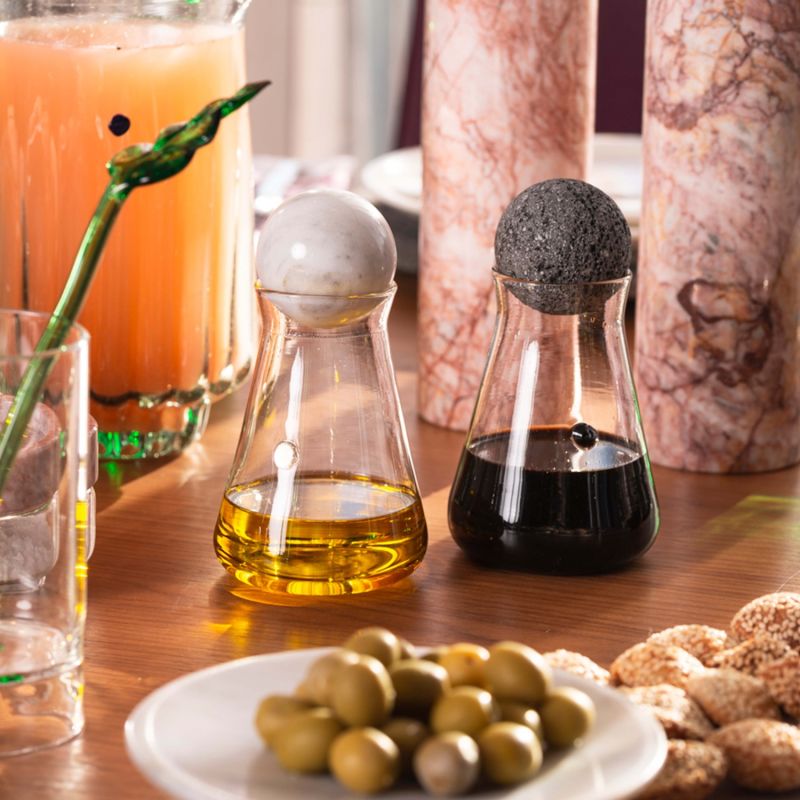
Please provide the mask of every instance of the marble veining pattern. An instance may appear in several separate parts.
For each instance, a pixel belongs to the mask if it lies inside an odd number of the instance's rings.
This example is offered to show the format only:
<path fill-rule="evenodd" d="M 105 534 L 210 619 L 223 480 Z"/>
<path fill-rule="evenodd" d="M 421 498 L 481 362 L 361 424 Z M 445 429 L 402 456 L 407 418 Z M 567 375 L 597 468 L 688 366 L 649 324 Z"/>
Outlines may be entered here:
<path fill-rule="evenodd" d="M 800 277 L 800 2 L 790 0 L 651 0 L 648 9 L 644 142 L 644 200 L 637 295 L 636 374 L 641 408 L 652 461 L 664 465 L 698 471 L 743 472 L 781 468 L 800 459 L 800 338 L 798 328 Z"/>
<path fill-rule="evenodd" d="M 426 420 L 451 428 L 467 428 L 487 356 L 495 317 L 495 301 L 492 274 L 494 230 L 507 203 L 526 186 L 551 177 L 586 177 L 593 119 L 597 0 L 428 0 L 424 66 L 423 117 L 423 208 L 420 225 L 419 356 L 419 410 Z"/>

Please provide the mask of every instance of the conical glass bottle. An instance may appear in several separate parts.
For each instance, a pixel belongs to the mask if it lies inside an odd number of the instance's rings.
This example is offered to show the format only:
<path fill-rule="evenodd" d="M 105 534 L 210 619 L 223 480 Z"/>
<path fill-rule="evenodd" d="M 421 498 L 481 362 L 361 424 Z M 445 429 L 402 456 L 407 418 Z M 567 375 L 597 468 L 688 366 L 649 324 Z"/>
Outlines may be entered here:
<path fill-rule="evenodd" d="M 490 354 L 449 502 L 449 522 L 453 538 L 470 557 L 482 563 L 553 573 L 595 573 L 620 567 L 648 550 L 658 530 L 659 514 L 626 346 L 623 318 L 630 277 L 581 285 L 540 284 L 495 274 L 499 314 Z"/>
<path fill-rule="evenodd" d="M 370 590 L 393 582 L 411 573 L 423 558 L 427 541 L 426 526 L 411 460 L 391 362 L 386 323 L 396 285 L 387 291 L 344 298 L 290 294 L 259 289 L 258 295 L 264 321 L 263 337 L 240 438 L 214 535 L 216 556 L 239 581 L 263 590 L 299 595 L 336 595 Z M 336 318 L 336 325 L 315 326 L 315 320 Z"/>

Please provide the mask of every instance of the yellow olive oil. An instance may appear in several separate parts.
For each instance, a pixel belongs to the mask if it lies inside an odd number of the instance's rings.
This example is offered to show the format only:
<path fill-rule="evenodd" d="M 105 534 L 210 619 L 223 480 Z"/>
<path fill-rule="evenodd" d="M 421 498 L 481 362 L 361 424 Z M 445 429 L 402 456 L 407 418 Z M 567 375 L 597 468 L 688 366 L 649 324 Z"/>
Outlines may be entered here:
<path fill-rule="evenodd" d="M 410 574 L 423 558 L 427 542 L 427 530 L 419 497 L 412 489 L 363 476 L 345 473 L 325 474 L 312 473 L 282 476 L 229 487 L 223 499 L 214 535 L 216 555 L 228 571 L 245 584 L 268 591 L 300 595 L 339 595 L 366 591 L 390 584 Z"/>

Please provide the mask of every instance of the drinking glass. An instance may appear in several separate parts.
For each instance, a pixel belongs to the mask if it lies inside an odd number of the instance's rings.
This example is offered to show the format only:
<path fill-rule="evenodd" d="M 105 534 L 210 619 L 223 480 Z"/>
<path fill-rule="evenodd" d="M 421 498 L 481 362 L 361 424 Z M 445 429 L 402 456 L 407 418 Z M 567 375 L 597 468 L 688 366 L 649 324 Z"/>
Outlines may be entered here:
<path fill-rule="evenodd" d="M 92 450 L 89 443 L 88 388 L 89 339 L 85 329 L 73 325 L 62 347 L 34 354 L 34 349 L 46 325 L 49 315 L 0 309 L 0 418 L 4 419 L 25 370 L 35 361 L 53 362 L 51 371 L 42 389 L 22 446 L 11 468 L 0 498 L 0 757 L 24 753 L 63 742 L 78 734 L 83 726 L 83 679 L 82 675 L 83 635 L 86 604 L 86 565 L 92 532 Z"/>
<path fill-rule="evenodd" d="M 0 306 L 52 311 L 95 206 L 108 180 L 104 165 L 113 154 L 134 143 L 151 142 L 164 126 L 190 118 L 209 101 L 233 94 L 245 81 L 243 17 L 248 0 L 0 0 L 0 263 Z M 139 191 L 128 201 L 112 232 L 80 320 L 94 337 L 91 358 L 91 412 L 99 423 L 101 458 L 136 458 L 177 452 L 204 432 L 210 403 L 240 384 L 249 372 L 254 342 L 254 304 L 252 294 L 252 162 L 247 111 L 241 110 L 222 125 L 214 142 L 197 154 L 188 169 L 174 179 Z"/>

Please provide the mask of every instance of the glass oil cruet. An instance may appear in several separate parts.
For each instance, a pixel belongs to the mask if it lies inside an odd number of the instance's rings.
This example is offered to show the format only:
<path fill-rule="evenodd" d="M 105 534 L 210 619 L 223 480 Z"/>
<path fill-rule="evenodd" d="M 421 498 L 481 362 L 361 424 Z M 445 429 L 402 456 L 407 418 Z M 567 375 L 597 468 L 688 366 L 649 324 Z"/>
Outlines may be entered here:
<path fill-rule="evenodd" d="M 587 183 L 558 180 L 535 185 L 518 196 L 505 213 L 497 231 L 495 275 L 498 316 L 489 357 L 449 501 L 449 525 L 455 541 L 473 559 L 481 563 L 557 574 L 602 572 L 620 567 L 648 550 L 660 525 L 658 509 L 625 341 L 624 314 L 629 285 L 630 233 L 624 218 L 611 199 Z"/>
<path fill-rule="evenodd" d="M 389 227 L 377 210 L 363 199 L 346 192 L 319 190 L 304 193 L 285 202 L 268 220 L 261 233 L 257 257 L 258 297 L 263 318 L 263 336 L 238 445 L 214 533 L 215 551 L 221 562 L 237 579 L 259 590 L 296 595 L 333 595 L 362 592 L 392 583 L 414 571 L 426 549 L 427 531 L 411 459 L 391 361 L 386 324 L 395 288 L 396 247 Z"/>

